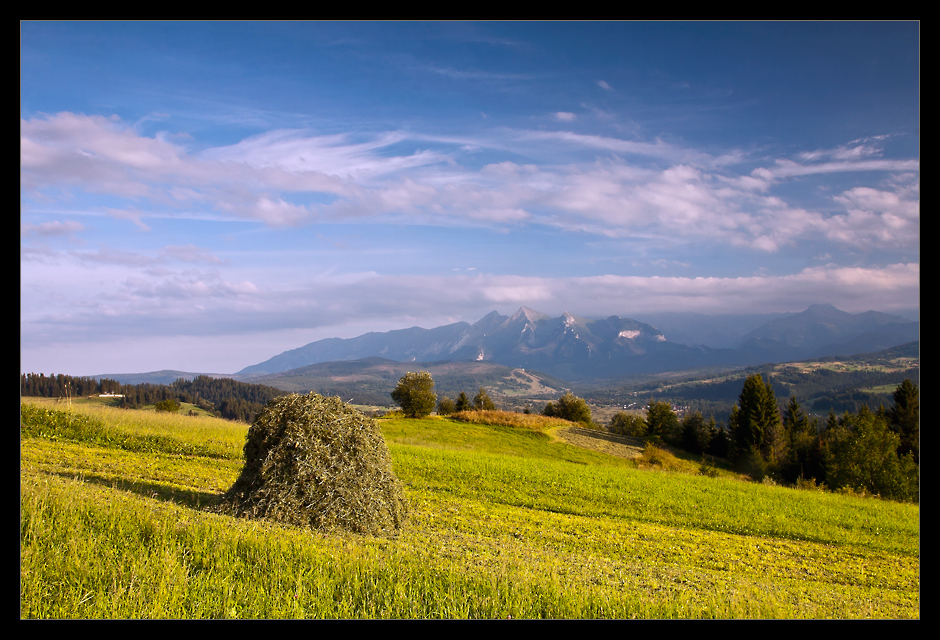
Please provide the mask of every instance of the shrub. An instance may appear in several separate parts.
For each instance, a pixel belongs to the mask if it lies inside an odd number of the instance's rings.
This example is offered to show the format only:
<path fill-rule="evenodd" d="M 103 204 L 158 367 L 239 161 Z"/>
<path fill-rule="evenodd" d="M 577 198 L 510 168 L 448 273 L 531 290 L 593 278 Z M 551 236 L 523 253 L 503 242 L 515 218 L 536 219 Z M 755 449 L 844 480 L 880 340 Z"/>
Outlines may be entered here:
<path fill-rule="evenodd" d="M 216 510 L 241 517 L 270 519 L 288 524 L 324 530 L 344 530 L 362 534 L 392 534 L 401 528 L 407 508 L 401 484 L 392 472 L 391 459 L 383 437 L 376 423 L 337 398 L 327 398 L 311 392 L 307 395 L 293 394 L 272 400 L 257 417 L 249 429 L 244 449 L 245 465 L 240 476 L 223 498 Z"/>
<path fill-rule="evenodd" d="M 174 413 L 179 411 L 181 407 L 181 403 L 177 400 L 172 398 L 158 402 L 154 405 L 155 410 L 159 412 L 170 412 Z"/>
<path fill-rule="evenodd" d="M 651 442 L 647 442 L 643 452 L 637 460 L 638 466 L 642 468 L 649 468 L 658 467 L 663 470 L 673 471 L 678 470 L 681 466 L 678 459 L 673 454 Z"/>
<path fill-rule="evenodd" d="M 719 472 L 717 468 L 714 464 L 714 461 L 707 456 L 705 456 L 699 466 L 699 473 L 708 477 L 712 477 L 714 478 L 719 476 Z"/>
<path fill-rule="evenodd" d="M 822 491 L 826 491 L 826 484 L 824 483 L 817 484 L 816 479 L 812 477 L 808 479 L 801 476 L 796 479 L 796 488 L 801 490 Z"/>

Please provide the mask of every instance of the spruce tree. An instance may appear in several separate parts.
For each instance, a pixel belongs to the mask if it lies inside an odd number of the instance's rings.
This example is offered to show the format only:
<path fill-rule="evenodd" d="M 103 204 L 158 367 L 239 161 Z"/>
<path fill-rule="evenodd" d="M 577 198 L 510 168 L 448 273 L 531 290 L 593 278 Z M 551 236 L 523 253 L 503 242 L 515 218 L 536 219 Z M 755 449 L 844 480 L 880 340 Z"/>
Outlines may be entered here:
<path fill-rule="evenodd" d="M 455 403 L 455 412 L 467 411 L 473 408 L 472 407 L 470 400 L 465 392 L 461 391 Z"/>
<path fill-rule="evenodd" d="M 898 454 L 912 453 L 915 461 L 919 463 L 919 393 L 918 386 L 909 379 L 905 379 L 893 393 L 894 406 L 888 411 L 888 416 L 892 430 L 899 434 L 900 440 Z"/>
<path fill-rule="evenodd" d="M 765 383 L 760 374 L 754 374 L 745 380 L 737 405 L 733 407 L 729 422 L 732 434 L 733 456 L 738 460 L 759 456 L 765 461 L 776 465 L 785 458 L 786 445 L 776 398 L 770 383 Z"/>

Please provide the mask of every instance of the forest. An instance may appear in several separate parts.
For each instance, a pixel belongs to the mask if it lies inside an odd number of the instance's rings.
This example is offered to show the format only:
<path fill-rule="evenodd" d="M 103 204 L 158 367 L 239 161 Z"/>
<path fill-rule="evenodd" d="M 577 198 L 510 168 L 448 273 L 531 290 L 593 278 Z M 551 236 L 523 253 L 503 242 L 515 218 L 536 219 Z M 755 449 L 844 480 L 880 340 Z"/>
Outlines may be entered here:
<path fill-rule="evenodd" d="M 123 385 L 116 381 L 107 379 L 97 380 L 85 377 L 75 377 L 62 374 L 31 374 L 21 374 L 21 395 L 43 397 L 80 397 L 103 394 L 122 395 L 118 405 L 123 408 L 138 408 L 171 400 L 193 404 L 219 417 L 248 422 L 273 398 L 285 394 L 282 390 L 263 385 L 239 382 L 229 378 L 215 378 L 208 376 L 197 376 L 193 380 L 179 379 L 168 385 L 146 383 L 131 385 Z"/>
<path fill-rule="evenodd" d="M 856 411 L 830 412 L 824 420 L 809 415 L 792 394 L 783 406 L 773 386 L 757 373 L 744 379 L 737 402 L 731 407 L 726 428 L 713 418 L 706 420 L 700 411 L 689 411 L 680 419 L 669 403 L 650 399 L 645 414 L 622 412 L 614 415 L 609 428 L 615 433 L 667 444 L 696 454 L 729 460 L 736 470 L 756 480 L 804 487 L 839 490 L 911 502 L 919 502 L 919 388 L 911 379 L 905 379 L 892 393 L 890 407 L 881 404 L 874 411 L 865 403 Z"/>

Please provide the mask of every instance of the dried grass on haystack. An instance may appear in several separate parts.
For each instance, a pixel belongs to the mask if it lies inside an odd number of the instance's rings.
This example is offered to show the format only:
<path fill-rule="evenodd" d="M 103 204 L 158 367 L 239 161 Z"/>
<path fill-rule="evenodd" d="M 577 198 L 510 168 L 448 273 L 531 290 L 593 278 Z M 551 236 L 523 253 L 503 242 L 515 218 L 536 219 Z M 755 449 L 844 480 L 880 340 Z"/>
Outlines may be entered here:
<path fill-rule="evenodd" d="M 327 398 L 311 392 L 307 395 L 292 394 L 272 400 L 257 417 L 249 430 L 244 450 L 245 465 L 240 476 L 223 498 L 217 510 L 240 517 L 268 519 L 288 524 L 323 530 L 343 530 L 361 534 L 392 535 L 401 528 L 407 508 L 401 484 L 393 473 L 390 455 L 377 423 L 337 398 Z"/>

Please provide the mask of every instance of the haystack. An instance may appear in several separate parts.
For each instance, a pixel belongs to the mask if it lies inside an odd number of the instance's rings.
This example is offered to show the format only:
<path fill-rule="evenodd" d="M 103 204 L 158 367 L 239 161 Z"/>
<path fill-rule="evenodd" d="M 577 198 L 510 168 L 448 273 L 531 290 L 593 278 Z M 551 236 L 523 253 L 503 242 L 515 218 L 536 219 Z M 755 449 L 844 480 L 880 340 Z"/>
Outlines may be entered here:
<path fill-rule="evenodd" d="M 277 398 L 269 403 L 250 427 L 244 449 L 245 465 L 239 478 L 222 499 L 219 510 L 239 517 L 260 518 L 322 530 L 341 530 L 370 535 L 393 535 L 401 528 L 407 507 L 401 484 L 393 473 L 389 452 L 376 422 L 339 400 L 311 393 L 307 395 L 293 394 Z"/>

